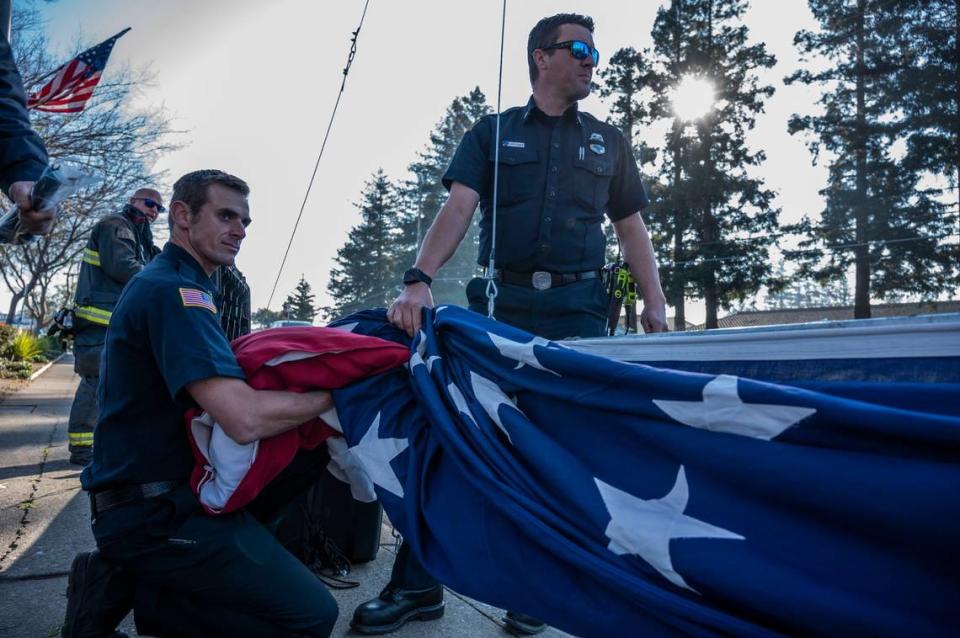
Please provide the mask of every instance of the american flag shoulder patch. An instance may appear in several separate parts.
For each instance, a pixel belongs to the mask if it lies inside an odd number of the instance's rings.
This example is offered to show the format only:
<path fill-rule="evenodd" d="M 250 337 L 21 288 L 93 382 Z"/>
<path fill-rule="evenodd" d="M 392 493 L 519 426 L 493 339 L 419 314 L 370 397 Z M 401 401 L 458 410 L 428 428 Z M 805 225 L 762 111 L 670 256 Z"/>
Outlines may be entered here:
<path fill-rule="evenodd" d="M 215 314 L 218 312 L 212 298 L 208 293 L 198 289 L 188 288 L 179 288 L 179 292 L 183 307 L 195 307 L 204 308 Z"/>

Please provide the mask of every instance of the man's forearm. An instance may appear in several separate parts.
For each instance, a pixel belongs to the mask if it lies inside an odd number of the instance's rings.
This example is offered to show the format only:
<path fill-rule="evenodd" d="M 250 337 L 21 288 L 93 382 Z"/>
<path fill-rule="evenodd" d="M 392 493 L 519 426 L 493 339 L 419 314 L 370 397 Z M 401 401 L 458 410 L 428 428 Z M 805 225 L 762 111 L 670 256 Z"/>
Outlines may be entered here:
<path fill-rule="evenodd" d="M 213 417 L 229 437 L 242 444 L 269 437 L 290 430 L 328 410 L 334 405 L 329 392 L 323 391 L 300 393 L 280 391 L 256 390 L 240 379 L 216 377 L 192 383 L 186 388 L 196 402 Z"/>
<path fill-rule="evenodd" d="M 253 412 L 249 421 L 250 435 L 254 440 L 266 438 L 294 428 L 314 418 L 333 407 L 332 396 L 328 391 L 301 393 L 274 391 L 254 390 L 256 396 L 251 405 Z"/>

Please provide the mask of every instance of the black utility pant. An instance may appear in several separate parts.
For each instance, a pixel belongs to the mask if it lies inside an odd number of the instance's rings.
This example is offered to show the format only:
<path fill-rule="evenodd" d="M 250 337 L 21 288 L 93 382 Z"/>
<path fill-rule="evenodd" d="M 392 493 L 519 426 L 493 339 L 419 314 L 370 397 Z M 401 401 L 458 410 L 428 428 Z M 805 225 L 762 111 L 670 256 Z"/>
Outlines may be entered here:
<path fill-rule="evenodd" d="M 605 336 L 608 297 L 600 278 L 596 278 L 541 291 L 526 287 L 497 283 L 498 293 L 495 302 L 494 316 L 497 320 L 550 340 L 558 340 L 574 336 L 587 338 Z M 401 589 L 427 589 L 440 584 L 425 569 L 404 542 L 400 548 L 394 563 L 389 586 Z M 470 310 L 482 314 L 487 315 L 486 279 L 476 278 L 470 281 L 466 291 Z"/>
<path fill-rule="evenodd" d="M 329 461 L 325 444 L 316 450 L 302 453 L 244 510 L 214 517 L 202 512 L 188 485 L 158 497 L 108 510 L 94 520 L 94 532 L 103 556 L 121 565 L 135 582 L 135 616 L 138 633 L 154 636 L 183 638 L 220 636 L 260 638 L 303 636 L 330 636 L 338 613 L 336 602 L 321 581 L 279 543 L 264 524 L 281 514 L 284 506 L 318 479 Z"/>

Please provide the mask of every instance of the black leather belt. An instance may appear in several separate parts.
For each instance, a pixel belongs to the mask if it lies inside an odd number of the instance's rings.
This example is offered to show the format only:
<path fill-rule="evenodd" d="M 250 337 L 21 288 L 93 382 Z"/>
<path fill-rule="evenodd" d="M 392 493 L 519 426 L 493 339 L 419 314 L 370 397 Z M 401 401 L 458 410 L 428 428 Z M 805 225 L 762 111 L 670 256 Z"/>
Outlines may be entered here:
<path fill-rule="evenodd" d="M 523 273 L 501 270 L 496 270 L 495 279 L 507 284 L 527 287 L 539 290 L 546 290 L 551 288 L 600 277 L 600 270 L 594 270 L 570 273 L 553 273 L 545 271 L 539 271 Z"/>
<path fill-rule="evenodd" d="M 184 484 L 183 481 L 160 481 L 147 483 L 129 485 L 105 490 L 89 494 L 92 518 L 96 518 L 100 514 L 113 508 L 159 496 L 169 492 Z"/>

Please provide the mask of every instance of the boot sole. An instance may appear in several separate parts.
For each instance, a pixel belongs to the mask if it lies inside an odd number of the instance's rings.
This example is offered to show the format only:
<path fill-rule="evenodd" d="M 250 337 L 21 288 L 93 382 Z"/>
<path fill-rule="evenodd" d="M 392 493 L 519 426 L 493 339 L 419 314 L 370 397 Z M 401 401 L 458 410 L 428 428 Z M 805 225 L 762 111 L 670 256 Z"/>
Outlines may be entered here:
<path fill-rule="evenodd" d="M 67 605 L 64 622 L 61 632 L 61 638 L 75 638 L 74 626 L 75 626 L 81 602 L 75 594 L 83 588 L 87 564 L 90 558 L 90 553 L 85 553 L 77 556 L 74 560 L 68 577 L 67 596 Z"/>
<path fill-rule="evenodd" d="M 502 619 L 506 630 L 513 635 L 518 636 L 531 636 L 539 634 L 545 631 L 547 627 L 546 624 L 543 624 L 536 626 L 518 622 L 510 618 L 506 617 Z"/>
<path fill-rule="evenodd" d="M 440 604 L 415 609 L 405 614 L 397 621 L 389 625 L 364 625 L 351 622 L 351 628 L 358 633 L 366 635 L 377 635 L 390 633 L 397 630 L 407 622 L 413 620 L 427 621 L 441 618 L 444 614 L 445 610 L 445 602 L 438 603 Z"/>

